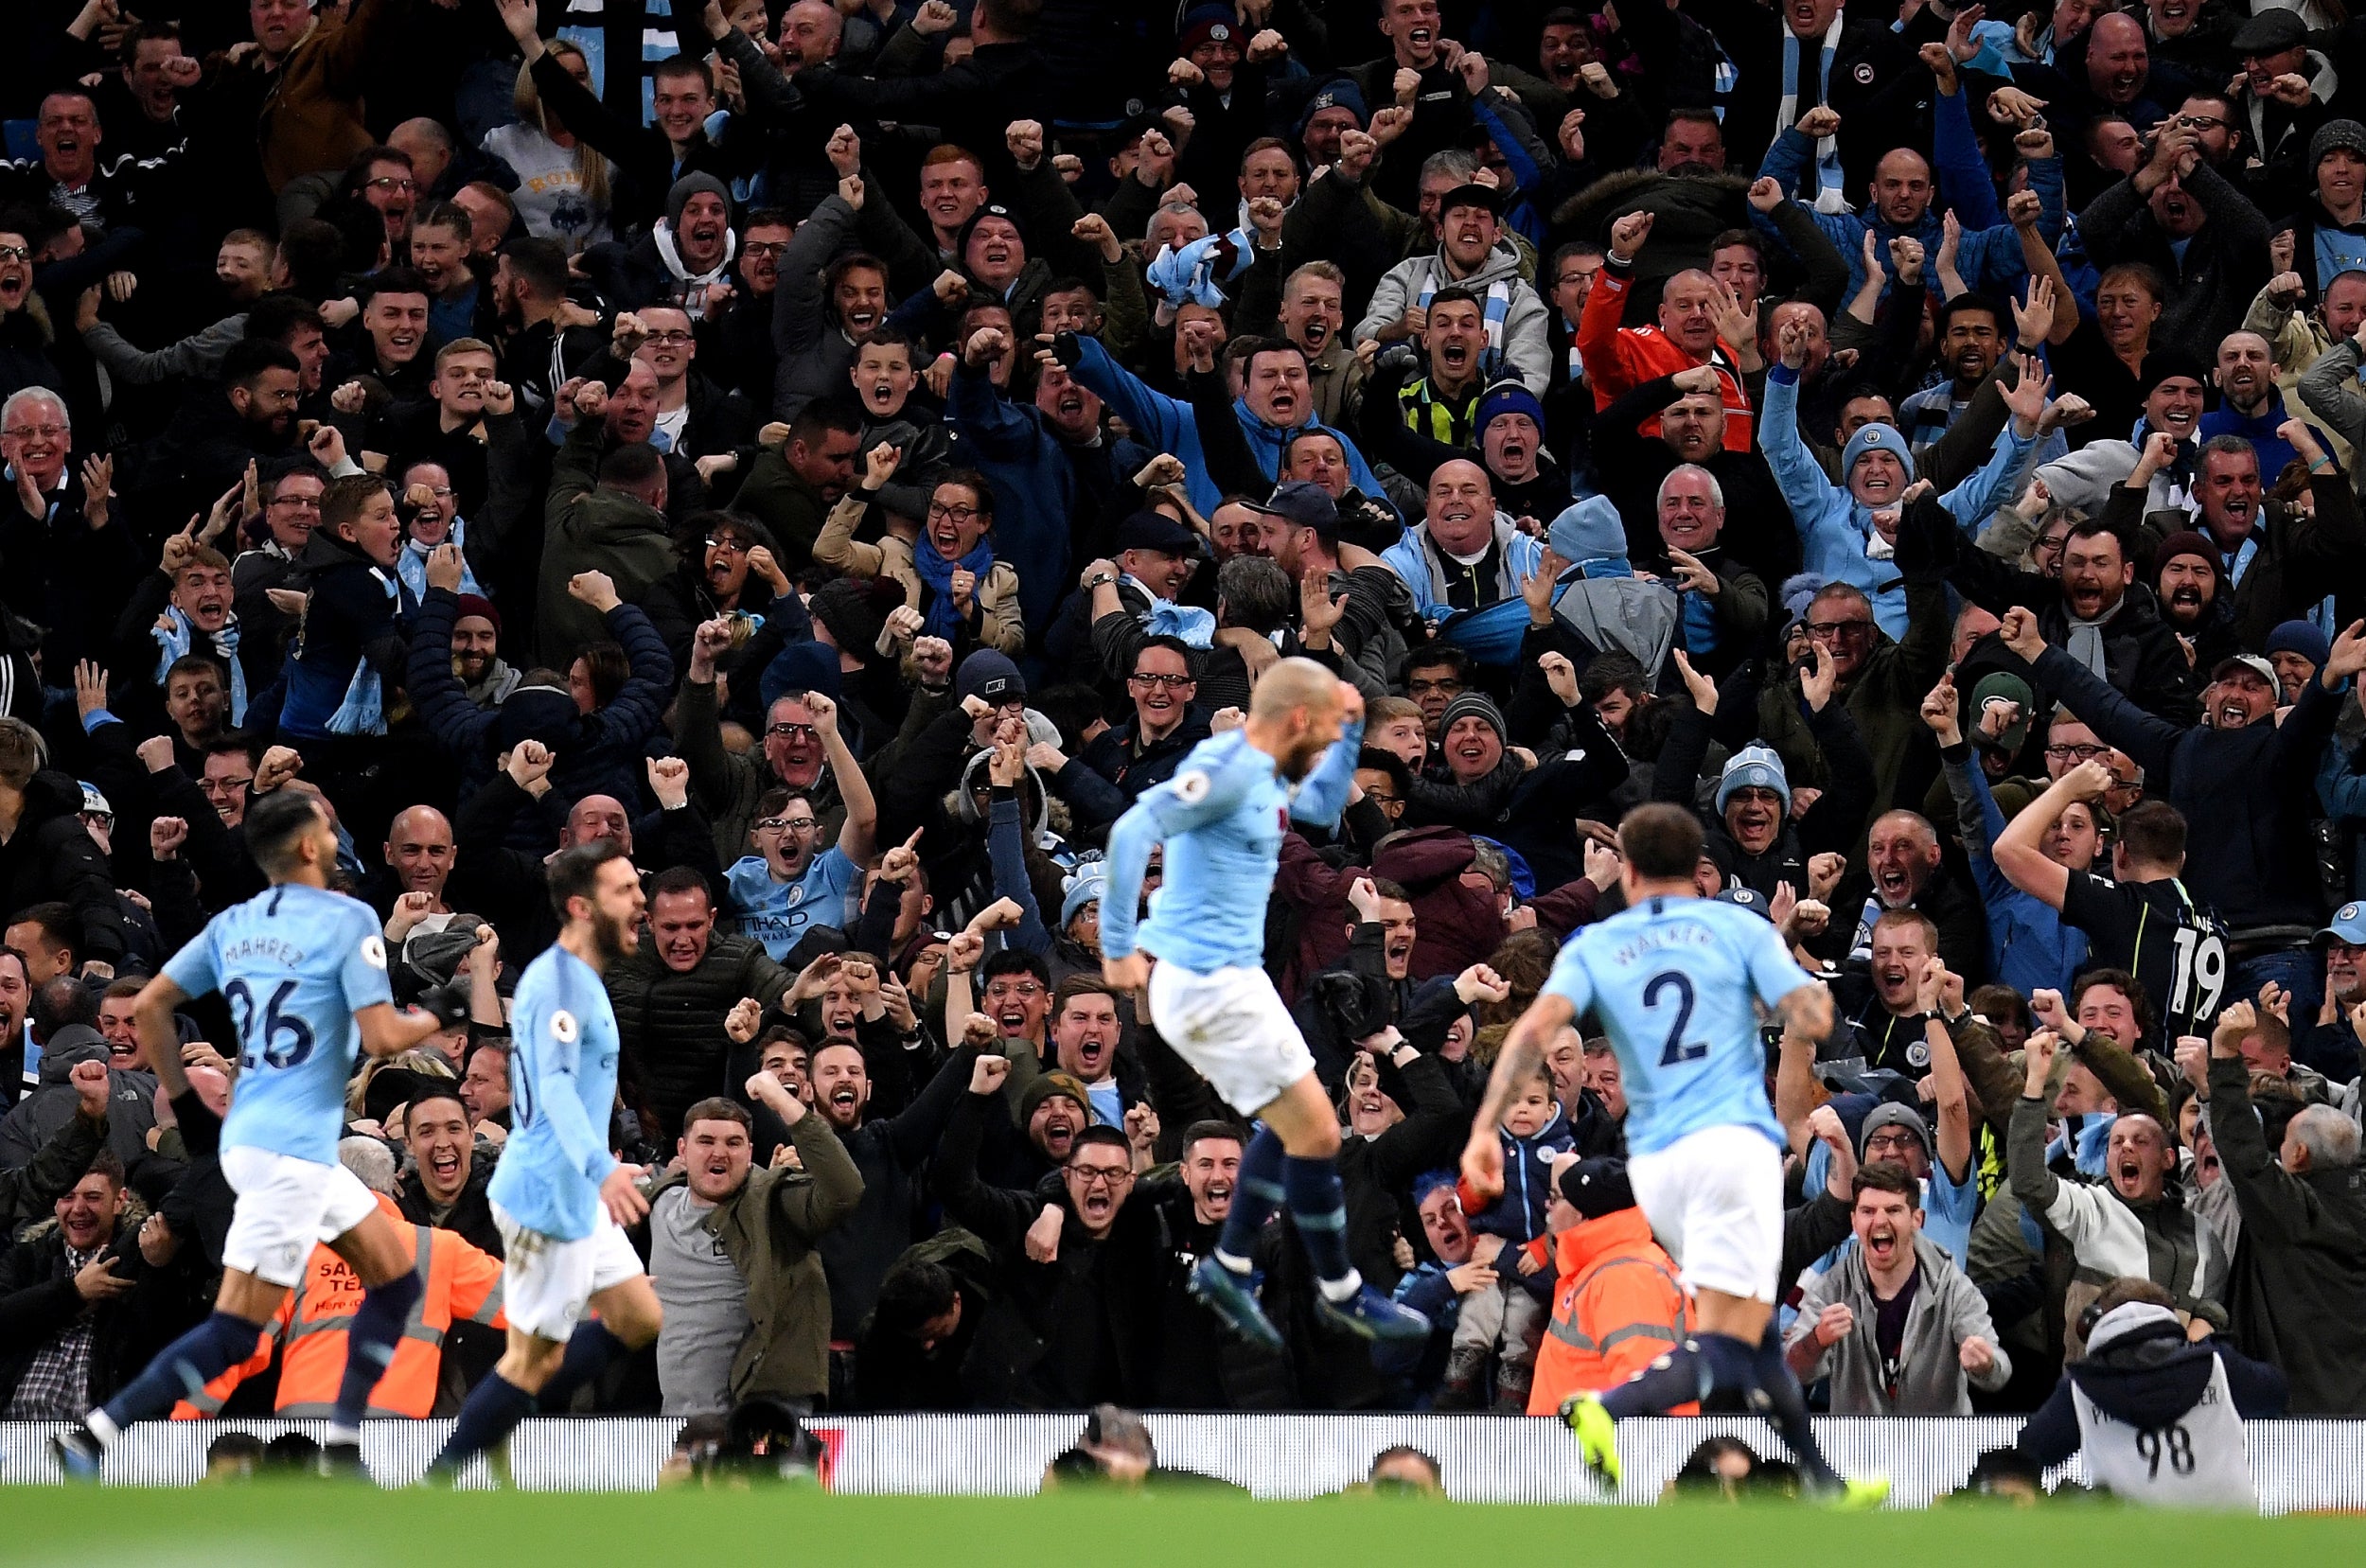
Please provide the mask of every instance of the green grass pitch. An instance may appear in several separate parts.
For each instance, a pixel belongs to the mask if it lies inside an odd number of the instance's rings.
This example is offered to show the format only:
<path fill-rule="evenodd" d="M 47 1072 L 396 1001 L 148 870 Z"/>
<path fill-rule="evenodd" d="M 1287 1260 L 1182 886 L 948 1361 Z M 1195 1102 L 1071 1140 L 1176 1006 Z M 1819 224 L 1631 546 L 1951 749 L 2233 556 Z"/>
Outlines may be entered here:
<path fill-rule="evenodd" d="M 1486 1508 L 1391 1497 L 1265 1504 L 1234 1498 L 1055 1496 L 1034 1499 L 828 1496 L 808 1489 L 685 1490 L 636 1495 L 367 1490 L 354 1486 L 260 1483 L 194 1489 L 9 1489 L 0 1495 L 0 1563 L 11 1568 L 309 1568 L 330 1561 L 342 1568 L 693 1563 L 726 1568 L 791 1562 L 846 1568 L 985 1563 L 1038 1567 L 1078 1552 L 1128 1568 L 1207 1568 L 1245 1550 L 1258 1562 L 1447 1565 L 1545 1550 L 1551 1562 L 1823 1567 L 1859 1561 L 1912 1562 L 1916 1568 L 2009 1568 L 2033 1562 L 2174 1564 L 2366 1560 L 2366 1517 L 2183 1516 L 2084 1504 L 2029 1511 L 1984 1506 L 1841 1518 L 1800 1506 Z"/>

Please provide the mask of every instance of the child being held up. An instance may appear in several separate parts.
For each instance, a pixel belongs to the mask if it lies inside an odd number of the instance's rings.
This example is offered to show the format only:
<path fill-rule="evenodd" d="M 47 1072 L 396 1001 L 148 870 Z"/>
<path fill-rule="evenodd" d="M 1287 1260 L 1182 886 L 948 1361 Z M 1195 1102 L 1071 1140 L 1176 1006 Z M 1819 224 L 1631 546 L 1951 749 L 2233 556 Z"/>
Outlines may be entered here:
<path fill-rule="evenodd" d="M 1541 1067 L 1515 1090 L 1498 1133 L 1503 1145 L 1505 1191 L 1493 1204 L 1482 1205 L 1466 1184 L 1457 1186 L 1462 1207 L 1475 1233 L 1474 1260 L 1482 1249 L 1492 1249 L 1484 1260 L 1495 1264 L 1496 1283 L 1463 1295 L 1450 1350 L 1439 1407 L 1479 1408 L 1490 1403 L 1484 1383 L 1491 1353 L 1495 1368 L 1492 1405 L 1500 1413 L 1526 1414 L 1536 1351 L 1548 1313 L 1553 1284 L 1547 1211 L 1552 1195 L 1554 1159 L 1571 1150 L 1574 1135 L 1557 1101 L 1549 1072 Z M 1515 1254 L 1510 1269 L 1503 1267 L 1505 1253 Z"/>

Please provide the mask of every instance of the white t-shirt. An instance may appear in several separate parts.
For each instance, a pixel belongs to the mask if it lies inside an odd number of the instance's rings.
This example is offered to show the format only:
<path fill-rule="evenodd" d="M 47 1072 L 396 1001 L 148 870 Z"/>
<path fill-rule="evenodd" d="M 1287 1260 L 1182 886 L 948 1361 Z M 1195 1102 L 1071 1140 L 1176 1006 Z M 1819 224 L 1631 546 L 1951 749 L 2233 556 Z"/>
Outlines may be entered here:
<path fill-rule="evenodd" d="M 595 210 L 585 192 L 575 150 L 560 148 L 536 127 L 521 122 L 496 128 L 485 136 L 484 150 L 504 160 L 519 177 L 520 185 L 511 194 L 521 220 L 534 236 L 557 240 L 573 255 L 611 238 L 608 212 L 604 207 Z M 611 186 L 616 174 L 611 165 L 609 171 Z"/>

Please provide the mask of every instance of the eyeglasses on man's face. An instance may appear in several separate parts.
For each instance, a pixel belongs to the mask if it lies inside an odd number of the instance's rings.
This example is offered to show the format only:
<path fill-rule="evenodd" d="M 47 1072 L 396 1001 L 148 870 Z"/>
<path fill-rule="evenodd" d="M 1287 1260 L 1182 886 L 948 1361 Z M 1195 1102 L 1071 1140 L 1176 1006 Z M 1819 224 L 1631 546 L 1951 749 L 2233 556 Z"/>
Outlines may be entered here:
<path fill-rule="evenodd" d="M 1135 1173 L 1125 1167 L 1096 1166 L 1069 1163 L 1063 1170 L 1087 1190 L 1096 1186 L 1104 1186 L 1114 1191 L 1131 1182 Z"/>

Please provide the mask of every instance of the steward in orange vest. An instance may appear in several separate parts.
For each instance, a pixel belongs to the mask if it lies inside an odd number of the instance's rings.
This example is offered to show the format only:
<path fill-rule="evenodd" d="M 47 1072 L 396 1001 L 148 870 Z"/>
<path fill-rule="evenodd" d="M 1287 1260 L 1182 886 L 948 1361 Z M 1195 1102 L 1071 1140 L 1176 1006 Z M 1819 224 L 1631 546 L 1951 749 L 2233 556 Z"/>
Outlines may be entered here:
<path fill-rule="evenodd" d="M 1550 1318 L 1536 1355 L 1527 1414 L 1553 1416 L 1569 1397 L 1619 1384 L 1690 1336 L 1689 1299 L 1678 1278 L 1677 1263 L 1654 1240 L 1649 1222 L 1635 1206 L 1622 1160 L 1598 1158 L 1558 1163 L 1548 1215 L 1558 1274 Z M 1697 1402 L 1677 1407 L 1669 1414 L 1698 1414 Z"/>
<path fill-rule="evenodd" d="M 422 1277 L 423 1289 L 390 1365 L 371 1395 L 368 1417 L 423 1418 L 433 1413 L 445 1337 L 455 1320 L 474 1321 L 505 1331 L 501 1262 L 456 1233 L 406 1223 L 391 1199 L 379 1193 L 378 1205 L 397 1224 L 397 1233 Z M 268 1369 L 275 1352 L 281 1363 L 274 1414 L 291 1418 L 328 1418 L 333 1409 L 347 1353 L 347 1330 L 364 1290 L 344 1260 L 324 1244 L 314 1248 L 301 1292 L 290 1292 L 251 1358 L 218 1377 L 196 1397 L 176 1403 L 173 1418 L 209 1418 L 218 1415 L 238 1383 Z"/>

